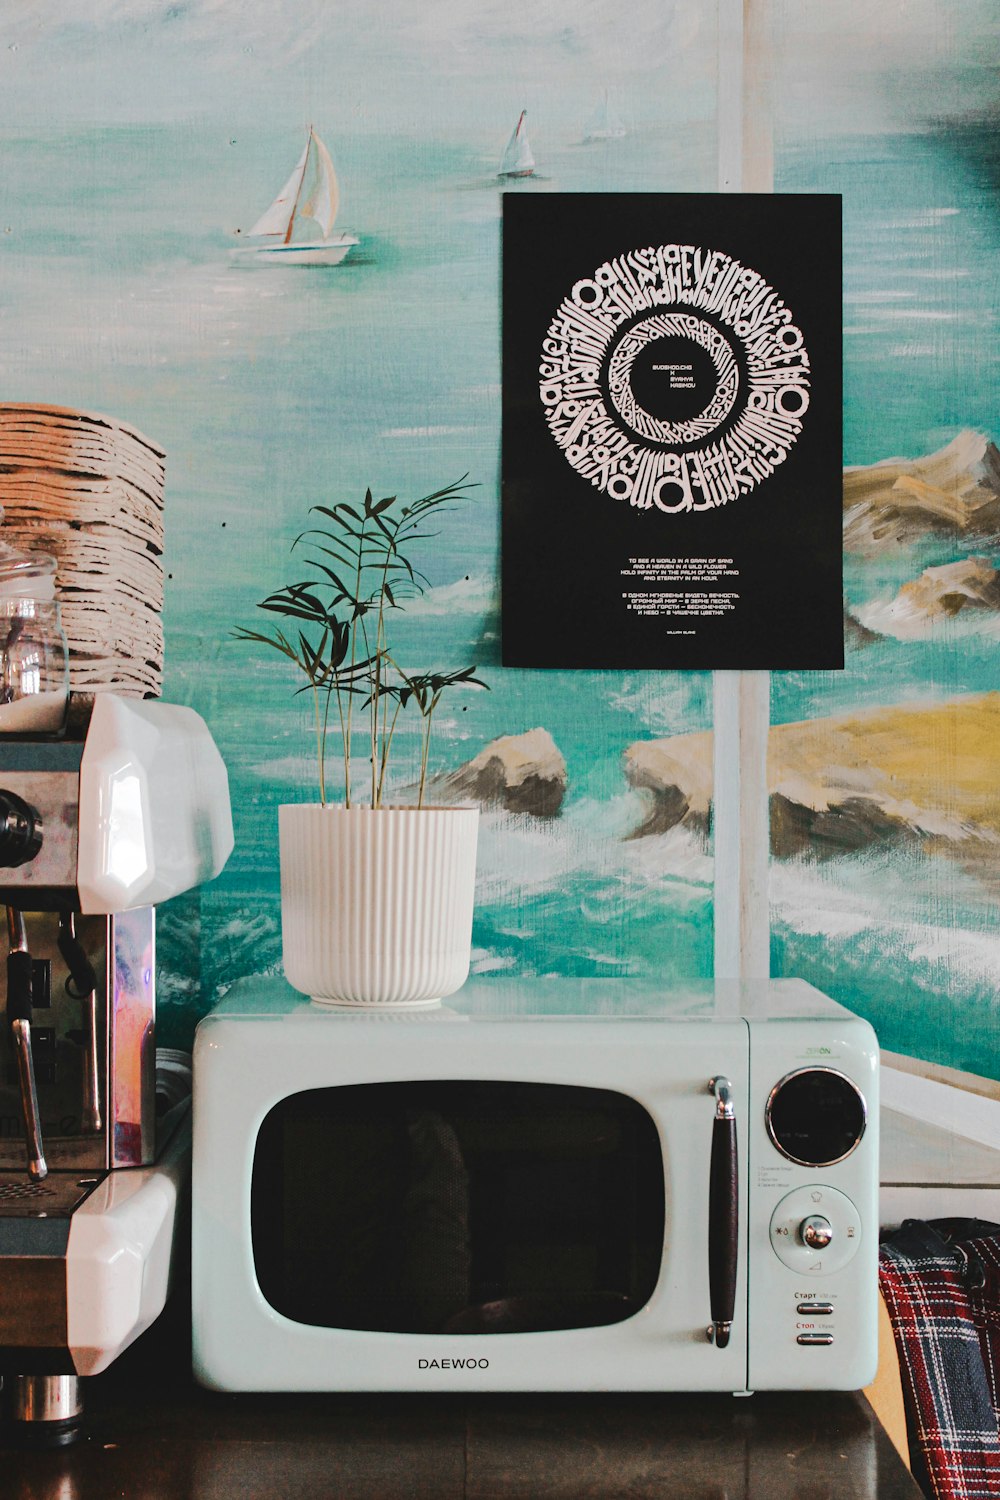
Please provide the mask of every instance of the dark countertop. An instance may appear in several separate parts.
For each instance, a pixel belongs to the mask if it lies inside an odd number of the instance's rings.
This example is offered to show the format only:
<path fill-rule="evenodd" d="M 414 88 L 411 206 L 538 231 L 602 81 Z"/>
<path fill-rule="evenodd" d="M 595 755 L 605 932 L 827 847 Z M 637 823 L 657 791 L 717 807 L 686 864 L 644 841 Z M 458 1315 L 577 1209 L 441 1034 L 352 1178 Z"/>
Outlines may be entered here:
<path fill-rule="evenodd" d="M 30 1453 L 0 1446 L 3 1500 L 348 1500 L 585 1500 L 585 1496 L 635 1500 L 918 1500 L 920 1493 L 862 1395 L 760 1393 L 752 1397 L 677 1395 L 413 1395 L 237 1396 L 206 1392 L 183 1379 L 130 1378 L 122 1360 L 118 1369 L 85 1383 L 88 1417 L 85 1436 L 74 1448 Z"/>
<path fill-rule="evenodd" d="M 915 1500 L 918 1490 L 862 1397 L 764 1394 L 742 1400 L 717 1396 L 380 1396 L 236 1397 L 183 1390 L 100 1390 L 91 1385 L 89 1433 L 75 1448 L 42 1453 L 2 1452 L 3 1495 L 12 1500 L 292 1500 L 516 1500 L 626 1496 L 634 1500 L 883 1500 Z"/>

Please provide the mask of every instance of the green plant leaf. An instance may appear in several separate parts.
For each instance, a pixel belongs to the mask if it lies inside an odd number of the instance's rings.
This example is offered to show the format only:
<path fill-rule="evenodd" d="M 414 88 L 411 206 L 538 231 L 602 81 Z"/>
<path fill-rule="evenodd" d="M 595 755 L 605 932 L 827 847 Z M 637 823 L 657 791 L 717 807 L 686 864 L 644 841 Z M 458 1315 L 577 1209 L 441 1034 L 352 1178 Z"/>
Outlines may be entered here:
<path fill-rule="evenodd" d="M 284 604 L 270 604 L 265 602 L 257 606 L 263 610 L 280 614 L 284 617 L 305 620 L 314 624 L 323 622 L 324 616 L 323 611 L 300 606 L 292 602 L 288 602 Z"/>

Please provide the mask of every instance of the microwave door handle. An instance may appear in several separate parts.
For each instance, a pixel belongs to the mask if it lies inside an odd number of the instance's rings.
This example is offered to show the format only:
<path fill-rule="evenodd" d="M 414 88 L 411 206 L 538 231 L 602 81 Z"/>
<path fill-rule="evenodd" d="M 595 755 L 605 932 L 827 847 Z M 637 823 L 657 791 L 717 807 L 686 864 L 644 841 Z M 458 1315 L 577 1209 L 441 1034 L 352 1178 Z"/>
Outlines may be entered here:
<path fill-rule="evenodd" d="M 735 1308 L 738 1260 L 739 1218 L 737 1139 L 735 1109 L 732 1097 L 732 1086 L 728 1078 L 718 1075 L 710 1081 L 709 1087 L 716 1100 L 711 1149 L 709 1196 L 709 1280 L 711 1319 L 708 1335 L 718 1348 L 726 1348 L 729 1343 Z"/>

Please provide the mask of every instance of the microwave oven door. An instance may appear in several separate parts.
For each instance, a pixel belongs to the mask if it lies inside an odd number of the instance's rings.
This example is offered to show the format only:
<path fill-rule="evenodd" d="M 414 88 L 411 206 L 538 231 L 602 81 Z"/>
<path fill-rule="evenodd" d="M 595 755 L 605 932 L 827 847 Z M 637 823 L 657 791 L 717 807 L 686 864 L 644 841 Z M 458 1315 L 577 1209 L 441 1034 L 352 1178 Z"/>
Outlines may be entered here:
<path fill-rule="evenodd" d="M 744 1390 L 747 1370 L 746 1253 L 748 1032 L 744 1021 L 555 1019 L 387 1024 L 384 1019 L 345 1021 L 307 1011 L 299 1026 L 222 1017 L 199 1030 L 194 1188 L 194 1339 L 196 1368 L 203 1382 L 221 1389 L 331 1390 L 500 1389 Z"/>

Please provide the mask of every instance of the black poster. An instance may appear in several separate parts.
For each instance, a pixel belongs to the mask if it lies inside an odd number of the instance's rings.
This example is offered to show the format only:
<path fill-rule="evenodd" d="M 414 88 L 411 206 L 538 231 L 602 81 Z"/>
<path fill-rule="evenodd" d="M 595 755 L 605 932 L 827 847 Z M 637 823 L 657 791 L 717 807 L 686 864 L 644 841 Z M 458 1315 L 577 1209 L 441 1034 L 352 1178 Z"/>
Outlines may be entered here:
<path fill-rule="evenodd" d="M 503 436 L 502 659 L 505 665 L 574 668 L 834 668 L 843 666 L 841 387 L 841 200 L 831 195 L 505 194 L 503 198 Z"/>

